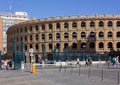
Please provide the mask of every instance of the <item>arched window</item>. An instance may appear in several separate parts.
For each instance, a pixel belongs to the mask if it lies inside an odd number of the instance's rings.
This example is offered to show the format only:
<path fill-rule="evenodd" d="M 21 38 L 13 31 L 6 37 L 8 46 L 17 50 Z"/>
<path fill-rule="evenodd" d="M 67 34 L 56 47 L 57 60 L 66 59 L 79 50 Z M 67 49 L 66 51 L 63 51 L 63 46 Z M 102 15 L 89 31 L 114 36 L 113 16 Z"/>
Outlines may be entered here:
<path fill-rule="evenodd" d="M 103 32 L 99 32 L 99 37 L 104 37 L 104 33 Z"/>
<path fill-rule="evenodd" d="M 81 43 L 81 48 L 86 48 L 86 43 L 82 42 L 84 43 Z"/>
<path fill-rule="evenodd" d="M 77 33 L 75 32 L 72 33 L 72 38 L 77 38 Z"/>
<path fill-rule="evenodd" d="M 116 26 L 119 27 L 120 27 L 120 21 L 117 21 Z"/>
<path fill-rule="evenodd" d="M 25 27 L 25 32 L 27 32 L 27 27 Z"/>
<path fill-rule="evenodd" d="M 85 38 L 86 37 L 86 33 L 85 32 L 81 32 L 81 38 Z"/>
<path fill-rule="evenodd" d="M 32 44 L 30 44 L 30 48 L 32 48 Z"/>
<path fill-rule="evenodd" d="M 56 33 L 56 39 L 59 40 L 60 40 L 60 33 Z"/>
<path fill-rule="evenodd" d="M 112 21 L 108 21 L 108 27 L 112 27 L 113 24 Z"/>
<path fill-rule="evenodd" d="M 45 31 L 45 25 L 43 23 L 42 25 L 41 28 L 42 26 L 42 31 Z"/>
<path fill-rule="evenodd" d="M 32 41 L 32 35 L 30 35 L 30 41 Z"/>
<path fill-rule="evenodd" d="M 112 37 L 112 32 L 108 32 L 108 37 Z"/>
<path fill-rule="evenodd" d="M 120 48 L 120 42 L 117 43 L 117 48 Z"/>
<path fill-rule="evenodd" d="M 99 27 L 103 27 L 104 25 L 103 21 L 100 21 L 99 23 Z"/>
<path fill-rule="evenodd" d="M 36 25 L 35 28 L 36 31 L 38 31 L 38 25 Z"/>
<path fill-rule="evenodd" d="M 52 26 L 53 28 L 52 24 L 49 24 L 49 30 L 52 31 Z"/>
<path fill-rule="evenodd" d="M 104 46 L 103 42 L 100 42 L 99 44 L 99 48 L 104 48 Z"/>
<path fill-rule="evenodd" d="M 25 43 L 25 50 L 27 50 L 27 45 Z"/>
<path fill-rule="evenodd" d="M 51 44 L 49 44 L 49 49 L 52 49 L 53 47 L 53 45 Z"/>
<path fill-rule="evenodd" d="M 73 43 L 72 46 L 73 49 L 77 49 L 77 43 Z"/>
<path fill-rule="evenodd" d="M 30 26 L 29 30 L 32 32 L 32 26 Z"/>
<path fill-rule="evenodd" d="M 81 22 L 81 27 L 86 27 L 86 23 L 85 22 Z"/>
<path fill-rule="evenodd" d="M 112 42 L 109 42 L 108 44 L 108 48 L 112 48 L 113 47 Z"/>
<path fill-rule="evenodd" d="M 26 35 L 24 40 L 27 41 L 27 37 Z"/>
<path fill-rule="evenodd" d="M 72 27 L 77 27 L 77 23 L 75 22 L 73 22 L 72 25 Z"/>
<path fill-rule="evenodd" d="M 120 37 L 120 32 L 117 32 L 117 37 Z"/>
<path fill-rule="evenodd" d="M 42 34 L 42 40 L 45 40 L 45 34 Z"/>
<path fill-rule="evenodd" d="M 23 39 L 24 38 L 20 37 L 20 40 L 23 41 Z"/>
<path fill-rule="evenodd" d="M 64 43 L 64 49 L 69 47 L 68 43 Z"/>
<path fill-rule="evenodd" d="M 95 37 L 95 33 L 94 32 L 90 32 L 90 37 Z"/>
<path fill-rule="evenodd" d="M 60 44 L 58 42 L 56 45 L 57 50 L 58 49 L 60 49 Z"/>
<path fill-rule="evenodd" d="M 64 23 L 64 28 L 69 28 L 69 26 L 67 22 Z"/>
<path fill-rule="evenodd" d="M 49 38 L 51 41 L 52 37 L 52 34 L 49 34 Z"/>
<path fill-rule="evenodd" d="M 90 23 L 90 27 L 95 27 L 95 24 L 92 20 Z"/>
<path fill-rule="evenodd" d="M 67 39 L 68 39 L 69 36 L 68 33 L 64 33 L 64 38 Z"/>
<path fill-rule="evenodd" d="M 90 48 L 95 48 L 95 43 L 93 42 L 90 43 Z"/>
<path fill-rule="evenodd" d="M 57 29 L 60 29 L 60 23 L 57 23 L 56 26 Z"/>
<path fill-rule="evenodd" d="M 37 51 L 39 47 L 37 43 L 35 47 L 36 47 L 36 49 Z"/>
<path fill-rule="evenodd" d="M 36 39 L 37 41 L 39 37 L 37 36 L 39 35 L 36 35 Z"/>

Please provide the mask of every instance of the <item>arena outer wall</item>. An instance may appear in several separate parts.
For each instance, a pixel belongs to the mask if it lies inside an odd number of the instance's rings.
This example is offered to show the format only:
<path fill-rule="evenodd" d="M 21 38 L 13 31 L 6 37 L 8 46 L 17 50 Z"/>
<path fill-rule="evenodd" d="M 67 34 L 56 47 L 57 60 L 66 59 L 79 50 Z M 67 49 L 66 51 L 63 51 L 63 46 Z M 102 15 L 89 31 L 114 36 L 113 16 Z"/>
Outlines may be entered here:
<path fill-rule="evenodd" d="M 60 52 L 62 55 L 65 51 L 65 48 L 69 47 L 68 48 L 68 53 L 80 53 L 78 54 L 85 53 L 97 53 L 102 54 L 106 52 L 109 52 L 111 48 L 115 50 L 116 52 L 119 48 L 120 50 L 120 15 L 95 15 L 89 16 L 91 15 L 87 15 L 83 16 L 74 16 L 62 17 L 64 16 L 58 17 L 53 17 L 41 19 L 35 19 L 31 20 L 18 24 L 11 26 L 7 31 L 7 52 L 8 54 L 12 54 L 13 40 L 16 40 L 17 42 L 17 51 L 21 50 L 20 49 L 20 42 L 23 41 L 24 41 L 25 45 L 25 52 L 28 52 L 30 48 L 33 48 L 34 50 L 34 60 L 35 62 L 39 62 L 41 60 L 42 52 L 42 44 L 46 45 L 45 46 L 45 58 L 51 59 L 54 57 L 53 56 L 55 45 L 57 49 L 58 48 L 60 47 Z M 27 58 L 26 62 L 30 62 L 29 58 L 28 60 Z"/>

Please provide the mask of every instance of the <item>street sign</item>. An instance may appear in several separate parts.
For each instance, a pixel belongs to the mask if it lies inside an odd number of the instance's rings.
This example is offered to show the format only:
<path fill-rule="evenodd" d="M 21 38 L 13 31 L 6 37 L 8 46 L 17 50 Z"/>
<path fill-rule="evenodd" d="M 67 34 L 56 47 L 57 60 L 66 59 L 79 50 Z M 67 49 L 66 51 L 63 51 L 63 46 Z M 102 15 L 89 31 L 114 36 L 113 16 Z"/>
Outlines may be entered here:
<path fill-rule="evenodd" d="M 32 53 L 34 52 L 33 48 L 30 48 L 29 51 L 29 53 L 33 54 Z"/>

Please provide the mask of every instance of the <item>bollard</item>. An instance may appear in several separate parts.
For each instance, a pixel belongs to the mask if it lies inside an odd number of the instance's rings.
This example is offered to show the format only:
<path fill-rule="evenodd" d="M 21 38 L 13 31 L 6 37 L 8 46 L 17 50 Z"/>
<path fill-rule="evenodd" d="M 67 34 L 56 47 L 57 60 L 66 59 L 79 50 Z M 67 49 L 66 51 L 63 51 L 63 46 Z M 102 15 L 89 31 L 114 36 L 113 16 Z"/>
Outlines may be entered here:
<path fill-rule="evenodd" d="M 119 70 L 118 73 L 118 84 L 120 84 L 119 79 Z"/>
<path fill-rule="evenodd" d="M 89 65 L 88 77 L 90 78 L 90 67 Z"/>
<path fill-rule="evenodd" d="M 34 64 L 32 64 L 32 72 L 33 74 L 36 73 L 36 65 Z"/>
<path fill-rule="evenodd" d="M 59 71 L 61 71 L 62 65 L 62 63 L 59 67 Z"/>
<path fill-rule="evenodd" d="M 103 67 L 102 69 L 102 82 L 103 80 Z"/>
<path fill-rule="evenodd" d="M 81 67 L 80 69 L 81 65 L 79 63 L 79 75 L 80 77 Z"/>
<path fill-rule="evenodd" d="M 73 72 L 72 63 L 71 65 L 70 63 L 71 71 L 71 75 Z"/>
<path fill-rule="evenodd" d="M 110 66 L 109 67 L 109 62 L 108 65 L 108 70 Z"/>
<path fill-rule="evenodd" d="M 97 64 L 97 69 L 98 67 L 98 62 Z"/>
<path fill-rule="evenodd" d="M 64 70 L 66 73 L 66 67 L 65 65 Z"/>

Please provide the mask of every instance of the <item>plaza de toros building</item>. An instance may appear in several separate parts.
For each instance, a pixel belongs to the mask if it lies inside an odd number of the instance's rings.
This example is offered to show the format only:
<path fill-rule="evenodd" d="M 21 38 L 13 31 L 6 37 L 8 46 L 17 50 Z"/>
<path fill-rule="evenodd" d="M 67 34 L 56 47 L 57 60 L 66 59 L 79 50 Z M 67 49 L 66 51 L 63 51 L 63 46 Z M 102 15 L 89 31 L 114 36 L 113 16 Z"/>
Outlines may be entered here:
<path fill-rule="evenodd" d="M 28 52 L 30 48 L 33 48 L 34 50 L 34 58 L 37 63 L 40 55 L 41 57 L 42 55 L 42 44 L 46 45 L 45 46 L 45 57 L 49 59 L 53 56 L 55 45 L 57 49 L 58 48 L 60 47 L 60 52 L 61 54 L 65 52 L 65 48 L 69 47 L 68 48 L 68 52 L 71 53 L 73 52 L 78 53 L 98 53 L 100 54 L 111 51 L 110 50 L 110 48 L 114 48 L 112 49 L 116 50 L 120 49 L 120 15 L 96 15 L 92 16 L 87 15 L 83 16 L 74 16 L 62 17 L 64 16 L 58 17 L 53 17 L 42 19 L 37 19 L 31 20 L 18 24 L 11 26 L 7 31 L 7 51 L 9 54 L 12 53 L 13 40 L 16 39 L 17 43 L 17 49 L 19 52 L 20 48 L 20 42 L 23 41 L 24 41 L 25 45 L 25 52 Z M 28 62 L 30 61 L 28 60 L 27 60 Z"/>

